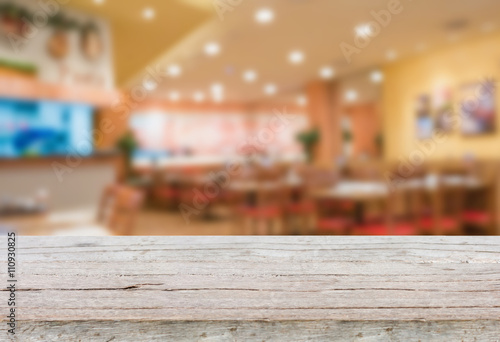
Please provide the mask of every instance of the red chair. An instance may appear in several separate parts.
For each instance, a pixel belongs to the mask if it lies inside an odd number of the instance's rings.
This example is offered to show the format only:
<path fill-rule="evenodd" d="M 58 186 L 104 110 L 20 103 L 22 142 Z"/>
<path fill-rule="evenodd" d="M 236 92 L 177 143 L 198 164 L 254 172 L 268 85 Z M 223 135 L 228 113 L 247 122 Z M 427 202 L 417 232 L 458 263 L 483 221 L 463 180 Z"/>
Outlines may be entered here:
<path fill-rule="evenodd" d="M 353 231 L 354 235 L 361 235 L 378 236 L 389 235 L 389 231 L 387 226 L 385 224 L 381 223 L 374 223 L 372 224 L 366 224 L 359 226 L 355 227 Z"/>
<path fill-rule="evenodd" d="M 316 223 L 317 231 L 316 233 L 320 235 L 346 235 L 350 233 L 354 225 L 354 208 L 350 206 L 347 207 L 343 205 L 344 201 L 340 200 L 326 199 L 318 202 L 318 218 Z"/>
<path fill-rule="evenodd" d="M 280 174 L 273 169 L 268 170 L 258 170 L 253 179 L 246 179 L 254 185 L 254 188 L 243 192 L 233 193 L 236 205 L 233 208 L 238 229 L 244 226 L 246 234 L 254 234 L 256 231 L 259 235 L 274 234 L 281 234 L 286 233 L 284 221 L 285 207 L 288 189 L 280 179 Z"/>
<path fill-rule="evenodd" d="M 345 235 L 349 233 L 350 229 L 353 225 L 353 220 L 348 218 L 340 217 L 324 217 L 326 218 L 321 218 L 317 220 L 317 235 Z"/>
<path fill-rule="evenodd" d="M 492 224 L 493 220 L 491 213 L 486 210 L 465 210 L 462 216 L 463 221 L 468 224 L 480 226 L 484 226 Z"/>
<path fill-rule="evenodd" d="M 288 193 L 289 195 L 285 205 L 287 233 L 290 234 L 292 229 L 294 229 L 300 233 L 310 234 L 313 230 L 317 210 L 315 202 L 310 198 L 308 188 L 305 186 L 291 188 Z"/>
<path fill-rule="evenodd" d="M 432 217 L 425 217 L 420 219 L 419 224 L 421 232 L 425 234 L 435 234 L 439 231 L 439 235 L 452 235 L 456 233 L 460 230 L 461 226 L 461 222 L 458 218 L 452 217 L 442 217 L 438 219 L 434 216 Z"/>
<path fill-rule="evenodd" d="M 438 235 L 462 235 L 462 215 L 464 203 L 464 188 L 460 185 L 453 186 L 445 185 L 439 182 L 436 188 L 432 190 L 429 196 L 431 203 L 431 211 L 430 215 L 426 215 L 419 219 L 419 227 L 421 232 L 425 234 Z"/>
<path fill-rule="evenodd" d="M 180 190 L 171 185 L 166 184 L 162 185 L 154 185 L 152 190 L 151 195 L 154 201 L 169 208 L 175 208 L 180 201 Z"/>

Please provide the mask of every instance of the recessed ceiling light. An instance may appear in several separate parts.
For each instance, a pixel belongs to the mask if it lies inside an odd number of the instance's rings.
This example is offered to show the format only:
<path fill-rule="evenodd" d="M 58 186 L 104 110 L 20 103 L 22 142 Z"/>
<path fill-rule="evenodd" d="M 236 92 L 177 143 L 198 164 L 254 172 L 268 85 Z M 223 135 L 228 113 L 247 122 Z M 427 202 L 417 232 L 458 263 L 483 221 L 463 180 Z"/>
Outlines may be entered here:
<path fill-rule="evenodd" d="M 301 95 L 297 97 L 297 101 L 296 101 L 299 106 L 306 106 L 308 102 L 307 97 L 305 95 Z"/>
<path fill-rule="evenodd" d="M 145 8 L 142 13 L 144 19 L 149 20 L 153 19 L 155 17 L 155 13 L 154 9 L 150 8 Z"/>
<path fill-rule="evenodd" d="M 99 5 L 104 3 L 104 0 L 94 0 L 94 3 L 99 4 Z"/>
<path fill-rule="evenodd" d="M 393 61 L 397 59 L 398 55 L 397 51 L 396 51 L 392 49 L 386 52 L 386 57 L 389 61 Z"/>
<path fill-rule="evenodd" d="M 353 102 L 357 100 L 358 98 L 358 94 L 356 90 L 350 89 L 346 91 L 345 96 L 345 100 L 348 102 Z"/>
<path fill-rule="evenodd" d="M 491 22 L 486 22 L 481 26 L 481 30 L 486 33 L 494 31 L 496 27 L 495 23 Z"/>
<path fill-rule="evenodd" d="M 222 93 L 224 89 L 223 85 L 220 83 L 215 83 L 211 85 L 211 92 L 214 93 Z"/>
<path fill-rule="evenodd" d="M 270 9 L 266 8 L 262 8 L 257 11 L 255 15 L 255 20 L 260 23 L 262 24 L 266 24 L 272 22 L 274 18 L 274 12 Z"/>
<path fill-rule="evenodd" d="M 193 100 L 196 102 L 200 102 L 204 101 L 205 97 L 205 96 L 202 91 L 198 91 L 193 94 Z"/>
<path fill-rule="evenodd" d="M 370 80 L 374 83 L 380 83 L 383 81 L 384 77 L 383 73 L 381 71 L 377 70 L 370 72 Z"/>
<path fill-rule="evenodd" d="M 169 93 L 169 99 L 174 102 L 178 101 L 180 98 L 180 96 L 179 92 L 175 91 L 173 91 Z"/>
<path fill-rule="evenodd" d="M 220 83 L 215 83 L 213 84 L 212 84 L 210 89 L 211 91 L 212 99 L 216 102 L 222 102 L 222 101 L 224 97 L 224 86 Z"/>
<path fill-rule="evenodd" d="M 220 45 L 215 42 L 210 42 L 206 44 L 204 48 L 205 53 L 210 56 L 214 56 L 220 53 Z"/>
<path fill-rule="evenodd" d="M 321 78 L 326 79 L 330 79 L 334 76 L 335 72 L 334 72 L 333 68 L 332 68 L 328 66 L 324 66 L 319 70 L 319 74 Z"/>
<path fill-rule="evenodd" d="M 167 70 L 170 76 L 175 77 L 179 76 L 182 72 L 182 68 L 178 65 L 177 64 L 173 64 L 169 66 Z"/>
<path fill-rule="evenodd" d="M 264 92 L 268 95 L 273 95 L 277 92 L 277 88 L 275 84 L 270 83 L 264 86 Z"/>
<path fill-rule="evenodd" d="M 250 83 L 255 81 L 257 79 L 257 75 L 255 71 L 253 70 L 246 70 L 243 74 L 243 78 L 245 81 Z"/>
<path fill-rule="evenodd" d="M 149 91 L 152 91 L 156 89 L 157 87 L 157 83 L 152 80 L 145 80 L 143 83 L 144 88 Z"/>
<path fill-rule="evenodd" d="M 298 50 L 296 50 L 291 52 L 290 53 L 288 57 L 289 61 L 294 64 L 298 64 L 302 63 L 304 59 L 304 53 Z"/>
<path fill-rule="evenodd" d="M 372 26 L 369 24 L 368 24 L 364 23 L 366 24 L 361 24 L 355 27 L 355 32 L 358 37 L 362 37 L 365 38 L 371 36 L 373 32 Z"/>

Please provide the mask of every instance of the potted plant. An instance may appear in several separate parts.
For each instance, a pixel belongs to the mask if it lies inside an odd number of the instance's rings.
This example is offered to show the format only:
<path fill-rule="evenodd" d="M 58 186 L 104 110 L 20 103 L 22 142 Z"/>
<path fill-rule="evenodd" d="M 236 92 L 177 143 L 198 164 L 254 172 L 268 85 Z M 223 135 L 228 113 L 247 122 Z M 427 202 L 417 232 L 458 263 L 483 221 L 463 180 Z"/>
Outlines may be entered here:
<path fill-rule="evenodd" d="M 138 147 L 138 143 L 134 135 L 131 131 L 127 131 L 117 142 L 117 147 L 119 151 L 123 154 L 125 165 L 125 179 L 128 179 L 132 174 L 132 158 L 133 154 Z"/>
<path fill-rule="evenodd" d="M 384 140 L 382 134 L 379 132 L 375 138 L 375 144 L 377 148 L 377 153 L 382 156 L 384 144 Z"/>
<path fill-rule="evenodd" d="M 298 141 L 302 144 L 304 151 L 306 155 L 307 162 L 311 162 L 313 159 L 314 148 L 320 138 L 320 134 L 317 128 L 313 128 L 313 129 L 299 133 L 297 137 Z"/>
<path fill-rule="evenodd" d="M 343 130 L 342 132 L 343 148 L 343 152 L 346 157 L 349 157 L 352 153 L 352 137 L 353 139 L 352 133 L 348 130 Z"/>
<path fill-rule="evenodd" d="M 342 138 L 343 146 L 343 153 L 345 157 L 350 157 L 352 153 L 352 144 L 353 136 L 351 130 L 351 123 L 349 117 L 343 117 L 341 121 Z"/>
<path fill-rule="evenodd" d="M 2 31 L 6 34 L 13 34 L 19 36 L 24 36 L 26 25 L 30 22 L 31 14 L 29 11 L 13 2 L 8 2 L 0 4 L 0 26 Z"/>

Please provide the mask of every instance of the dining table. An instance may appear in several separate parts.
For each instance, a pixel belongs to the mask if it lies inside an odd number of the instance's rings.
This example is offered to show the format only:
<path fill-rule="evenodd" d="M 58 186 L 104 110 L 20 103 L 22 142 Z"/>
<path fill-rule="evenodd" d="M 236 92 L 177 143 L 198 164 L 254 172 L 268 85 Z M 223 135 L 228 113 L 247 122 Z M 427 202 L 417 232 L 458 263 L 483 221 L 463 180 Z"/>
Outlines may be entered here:
<path fill-rule="evenodd" d="M 395 190 L 406 190 L 419 189 L 425 192 L 434 193 L 441 187 L 449 188 L 462 187 L 467 190 L 473 190 L 482 188 L 486 184 L 478 178 L 470 175 L 459 175 L 457 174 L 443 175 L 430 174 L 425 177 L 417 178 L 400 179 L 397 183 L 392 183 L 382 180 L 357 180 L 343 179 L 331 186 L 314 190 L 311 195 L 317 200 L 332 199 L 354 201 L 354 214 L 356 223 L 361 225 L 365 223 L 365 210 L 366 204 L 370 202 L 381 201 L 385 203 L 387 214 L 385 220 L 387 225 L 392 226 L 391 210 L 391 196 Z"/>
<path fill-rule="evenodd" d="M 341 180 L 330 187 L 318 189 L 313 192 L 313 196 L 317 198 L 325 198 L 348 199 L 357 201 L 378 199 L 386 197 L 390 195 L 391 191 L 398 189 L 404 190 L 409 189 L 420 189 L 430 192 L 435 191 L 440 187 L 462 187 L 466 189 L 477 189 L 485 186 L 485 183 L 478 178 L 473 176 L 453 175 L 438 176 L 436 175 L 428 175 L 427 177 L 421 178 L 412 178 L 400 180 L 397 183 L 393 184 L 383 180 Z"/>

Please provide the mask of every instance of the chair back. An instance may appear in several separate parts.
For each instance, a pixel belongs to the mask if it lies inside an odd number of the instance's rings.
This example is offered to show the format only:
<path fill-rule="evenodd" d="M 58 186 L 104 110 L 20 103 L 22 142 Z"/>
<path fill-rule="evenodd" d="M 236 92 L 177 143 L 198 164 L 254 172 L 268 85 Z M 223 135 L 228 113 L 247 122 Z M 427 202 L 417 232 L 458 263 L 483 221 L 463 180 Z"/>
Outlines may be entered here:
<path fill-rule="evenodd" d="M 104 190 L 99 208 L 97 220 L 112 230 L 114 234 L 121 235 L 130 235 L 132 231 L 137 213 L 141 207 L 144 199 L 144 195 L 141 191 L 134 188 L 122 185 L 110 185 Z"/>

